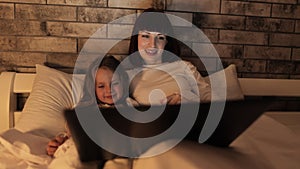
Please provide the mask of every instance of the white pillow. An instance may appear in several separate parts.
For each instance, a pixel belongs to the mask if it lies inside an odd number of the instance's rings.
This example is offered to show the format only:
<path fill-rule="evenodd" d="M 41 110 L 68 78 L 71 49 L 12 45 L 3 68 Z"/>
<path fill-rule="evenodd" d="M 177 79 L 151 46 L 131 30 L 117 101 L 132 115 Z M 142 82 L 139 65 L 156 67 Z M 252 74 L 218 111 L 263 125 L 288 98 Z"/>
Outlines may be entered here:
<path fill-rule="evenodd" d="M 244 99 L 244 96 L 239 83 L 236 70 L 236 66 L 233 64 L 232 64 L 220 71 L 214 73 L 204 78 L 206 82 L 210 84 L 210 82 L 209 78 L 214 79 L 217 84 L 220 84 L 225 82 L 226 81 L 227 88 L 226 91 L 226 100 L 240 100 Z M 223 92 L 221 88 L 217 88 L 215 89 L 216 94 Z M 225 75 L 225 79 L 223 79 L 221 75 L 224 73 Z"/>
<path fill-rule="evenodd" d="M 72 88 L 72 75 L 44 66 L 40 65 L 36 65 L 36 77 L 35 77 L 32 90 L 25 104 L 20 118 L 16 124 L 15 128 L 19 130 L 25 132 L 29 132 L 41 136 L 45 136 L 49 138 L 52 138 L 60 132 L 65 131 L 65 122 L 63 112 L 66 108 L 72 108 L 77 101 L 78 101 L 81 94 L 82 87 L 82 83 L 76 83 L 76 85 L 73 85 L 73 91 Z"/>

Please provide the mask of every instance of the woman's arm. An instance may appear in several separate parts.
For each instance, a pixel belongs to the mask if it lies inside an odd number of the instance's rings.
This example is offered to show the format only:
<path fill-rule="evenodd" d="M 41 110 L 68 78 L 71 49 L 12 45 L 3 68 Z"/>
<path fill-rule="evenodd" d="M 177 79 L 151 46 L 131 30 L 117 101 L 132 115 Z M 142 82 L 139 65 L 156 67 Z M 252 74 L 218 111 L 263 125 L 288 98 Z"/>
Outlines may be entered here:
<path fill-rule="evenodd" d="M 200 97 L 200 101 L 206 102 L 211 101 L 211 88 L 209 84 L 205 82 L 205 81 L 201 74 L 198 72 L 196 67 L 191 63 L 187 61 L 185 61 L 186 66 L 187 64 L 187 68 L 186 72 L 188 73 L 192 73 L 196 81 L 196 83 L 199 93 Z M 192 83 L 190 84 L 195 84 L 193 83 Z"/>

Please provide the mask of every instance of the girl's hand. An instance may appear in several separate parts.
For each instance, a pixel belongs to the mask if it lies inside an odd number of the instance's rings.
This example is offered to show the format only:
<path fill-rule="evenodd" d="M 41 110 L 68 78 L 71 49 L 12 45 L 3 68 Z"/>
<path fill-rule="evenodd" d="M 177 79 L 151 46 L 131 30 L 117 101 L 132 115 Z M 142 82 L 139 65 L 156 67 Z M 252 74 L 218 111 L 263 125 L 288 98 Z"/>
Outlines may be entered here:
<path fill-rule="evenodd" d="M 56 151 L 60 145 L 62 145 L 69 137 L 66 135 L 61 134 L 57 136 L 52 140 L 48 142 L 50 143 L 48 143 L 46 149 L 47 155 L 52 156 L 53 156 Z"/>

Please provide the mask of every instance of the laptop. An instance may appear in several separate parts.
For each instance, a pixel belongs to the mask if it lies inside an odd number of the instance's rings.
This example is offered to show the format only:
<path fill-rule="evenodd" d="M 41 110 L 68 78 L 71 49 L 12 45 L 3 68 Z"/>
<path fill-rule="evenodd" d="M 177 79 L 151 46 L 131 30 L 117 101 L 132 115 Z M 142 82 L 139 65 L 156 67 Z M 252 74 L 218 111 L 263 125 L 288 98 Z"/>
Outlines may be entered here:
<path fill-rule="evenodd" d="M 195 141 L 201 143 L 222 147 L 227 147 L 242 133 L 262 114 L 267 110 L 272 101 L 252 100 L 239 100 L 237 101 L 199 103 L 186 103 L 179 105 L 153 106 L 139 106 L 135 108 L 141 112 L 149 111 L 156 112 L 163 111 L 155 119 L 149 122 L 134 122 L 124 117 L 117 108 L 101 108 L 93 106 L 76 109 L 66 110 L 64 114 L 70 130 L 73 139 L 79 153 L 80 160 L 84 162 L 98 160 L 107 160 L 122 156 L 99 146 L 99 141 L 102 143 L 111 143 L 111 147 L 121 145 L 121 152 L 130 153 L 142 153 L 146 151 L 152 146 L 163 141 L 173 139 L 182 139 Z M 121 139 L 114 138 L 111 133 L 113 131 L 135 139 L 145 139 L 159 135 L 163 135 L 167 130 L 167 136 L 150 143 L 146 143 L 141 146 L 134 145 L 133 141 L 129 139 L 128 143 L 120 142 Z M 113 130 L 109 131 L 103 127 L 97 126 L 103 123 L 94 118 L 96 114 L 101 115 Z M 121 111 L 129 112 L 133 108 L 124 106 Z M 90 130 L 80 125 L 85 123 L 91 126 Z M 77 117 L 85 118 L 85 122 L 80 121 Z M 90 138 L 91 131 L 94 138 Z M 88 135 L 85 131 L 89 131 Z"/>

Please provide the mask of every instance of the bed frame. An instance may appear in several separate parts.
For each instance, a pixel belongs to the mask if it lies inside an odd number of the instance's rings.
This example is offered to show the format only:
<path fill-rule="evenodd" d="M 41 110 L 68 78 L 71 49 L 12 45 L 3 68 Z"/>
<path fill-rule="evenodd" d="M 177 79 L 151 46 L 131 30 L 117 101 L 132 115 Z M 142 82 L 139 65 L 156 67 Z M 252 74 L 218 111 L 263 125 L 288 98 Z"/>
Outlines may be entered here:
<path fill-rule="evenodd" d="M 33 83 L 35 76 L 35 74 L 22 73 L 8 72 L 2 72 L 0 76 L 0 83 L 1 81 L 0 90 L 1 91 L 0 98 L 0 117 L 1 121 L 0 126 L 0 132 L 1 132 L 13 127 L 15 123 L 21 115 L 21 111 L 17 111 L 17 94 L 26 93 L 30 93 L 32 88 Z"/>
<path fill-rule="evenodd" d="M 30 93 L 33 83 L 36 74 L 24 73 L 6 72 L 2 72 L 0 76 L 0 122 L 0 133 L 8 129 L 13 127 L 15 123 L 18 119 L 20 117 L 21 111 L 17 111 L 17 94 L 26 93 Z M 277 96 L 300 97 L 300 80 L 282 79 L 268 79 L 246 78 L 239 78 L 240 85 L 245 96 Z M 300 112 L 269 112 L 268 114 L 275 117 L 277 120 L 294 119 L 298 119 L 300 122 Z M 292 126 L 298 129 L 300 135 L 300 123 L 296 124 L 296 127 L 293 122 Z M 288 123 L 284 125 L 289 125 Z"/>

